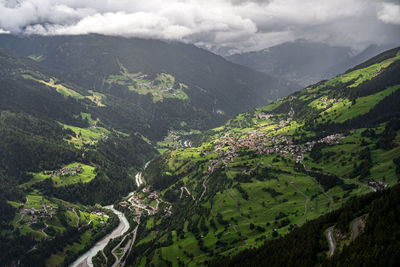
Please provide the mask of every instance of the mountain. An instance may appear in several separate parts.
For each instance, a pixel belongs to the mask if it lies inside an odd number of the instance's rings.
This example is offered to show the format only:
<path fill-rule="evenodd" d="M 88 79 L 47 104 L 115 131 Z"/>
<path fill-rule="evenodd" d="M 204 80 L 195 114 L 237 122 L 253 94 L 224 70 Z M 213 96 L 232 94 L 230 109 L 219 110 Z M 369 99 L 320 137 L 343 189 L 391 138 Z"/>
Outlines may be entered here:
<path fill-rule="evenodd" d="M 94 206 L 97 203 L 106 204 L 111 203 L 136 188 L 133 181 L 134 172 L 158 152 L 141 134 L 120 132 L 105 122 L 99 110 L 105 106 L 104 95 L 93 91 L 90 92 L 72 83 L 58 78 L 34 61 L 24 57 L 14 55 L 0 49 L 0 140 L 0 209 L 2 216 L 0 220 L 0 261 L 4 266 L 19 265 L 39 266 L 68 264 L 86 248 L 91 246 L 117 226 L 120 220 L 113 213 Z M 53 255 L 65 251 L 62 258 Z M 94 214 L 95 210 L 104 212 Z"/>
<path fill-rule="evenodd" d="M 333 266 L 344 265 L 353 266 L 360 265 L 369 266 L 373 265 L 384 266 L 395 266 L 399 257 L 399 245 L 396 238 L 400 233 L 399 218 L 395 215 L 400 207 L 400 186 L 397 185 L 386 191 L 367 195 L 355 200 L 336 211 L 309 222 L 282 238 L 268 241 L 257 249 L 244 251 L 231 258 L 226 257 L 213 262 L 210 266 L 254 266 L 258 265 L 265 266 L 299 265 L 306 266 Z M 335 226 L 330 228 L 336 244 L 334 252 L 331 257 L 326 257 L 327 247 L 320 244 L 326 242 L 327 235 L 322 234 L 328 225 Z M 337 231 L 338 226 L 342 228 Z"/>
<path fill-rule="evenodd" d="M 102 115 L 107 122 L 122 131 L 137 131 L 152 140 L 158 140 L 167 135 L 169 129 L 205 129 L 219 124 L 236 114 L 257 106 L 263 105 L 279 97 L 285 96 L 299 87 L 291 82 L 278 79 L 242 66 L 231 63 L 220 57 L 192 45 L 174 42 L 168 43 L 156 40 L 102 36 L 98 35 L 44 37 L 40 36 L 20 37 L 2 34 L 0 38 L 0 46 L 21 55 L 29 57 L 48 69 L 52 70 L 52 74 L 73 83 L 87 92 L 91 90 L 104 95 L 108 103 L 102 110 Z M 113 118 L 105 118 L 113 112 Z"/>
<path fill-rule="evenodd" d="M 109 204 L 136 189 L 135 175 L 144 163 L 157 155 L 157 141 L 176 133 L 186 136 L 199 134 L 199 129 L 206 129 L 240 111 L 269 101 L 281 94 L 285 94 L 294 88 L 292 84 L 231 63 L 206 51 L 188 45 L 148 40 L 107 37 L 99 35 L 66 37 L 17 37 L 9 35 L 0 35 L 0 65 L 0 207 L 2 218 L 0 222 L 0 262 L 7 266 L 15 265 L 54 266 L 67 265 L 94 243 L 112 230 L 118 222 L 117 218 L 98 205 Z"/>
<path fill-rule="evenodd" d="M 400 178 L 400 109 L 400 48 L 389 50 L 354 67 L 332 79 L 315 84 L 266 105 L 234 116 L 222 126 L 211 129 L 215 118 L 222 121 L 236 111 L 263 101 L 258 83 L 270 81 L 265 75 L 231 63 L 206 51 L 187 45 L 137 39 L 128 39 L 92 35 L 68 37 L 30 37 L 2 36 L 4 50 L 0 50 L 0 194 L 0 261 L 3 265 L 66 266 L 115 228 L 119 218 L 101 205 L 110 204 L 125 214 L 130 227 L 125 234 L 114 239 L 92 259 L 95 267 L 117 262 L 132 265 L 184 265 L 235 264 L 249 256 L 247 249 L 261 247 L 256 255 L 263 255 L 265 246 L 272 249 L 293 242 L 291 238 L 306 235 L 303 246 L 292 248 L 293 255 L 308 255 L 303 262 L 321 264 L 342 263 L 346 255 L 353 255 L 363 247 L 347 248 L 346 244 L 356 245 L 358 238 L 368 245 L 366 249 L 387 255 L 388 262 L 395 258 L 389 255 L 398 248 L 373 250 L 373 242 L 366 242 L 377 236 L 380 245 L 391 242 L 369 226 L 382 219 L 376 206 L 397 202 L 386 189 L 396 186 Z M 331 262 L 326 257 L 329 252 L 328 240 L 337 240 L 337 249 Z M 356 241 L 350 242 L 348 227 L 356 224 L 360 234 Z M 395 225 L 394 212 L 386 206 L 381 210 L 389 215 L 388 223 Z M 208 97 L 218 99 L 208 107 L 195 103 Z M 385 199 L 370 207 L 371 203 L 381 196 Z M 258 80 L 246 79 L 245 73 L 254 75 Z M 247 88 L 251 94 L 247 95 L 239 88 Z M 243 97 L 244 106 L 240 106 L 239 96 Z M 362 196 L 377 190 L 375 195 Z M 260 100 L 253 99 L 259 93 Z"/>
<path fill-rule="evenodd" d="M 222 126 L 208 131 L 197 146 L 168 151 L 151 162 L 142 174 L 147 185 L 128 199 L 123 199 L 118 208 L 130 215 L 129 202 L 155 208 L 148 211 L 134 211 L 138 219 L 137 241 L 125 261 L 131 265 L 178 265 L 241 264 L 247 261 L 254 264 L 273 263 L 275 258 L 273 251 L 277 251 L 278 263 L 308 265 L 324 264 L 341 265 L 346 263 L 346 255 L 356 255 L 345 246 L 351 242 L 348 227 L 357 221 L 355 228 L 361 232 L 359 238 L 364 241 L 369 250 L 386 255 L 384 262 L 395 262 L 396 255 L 389 253 L 399 248 L 391 236 L 380 233 L 374 224 L 378 219 L 381 226 L 385 216 L 380 214 L 379 203 L 396 203 L 400 173 L 400 107 L 400 47 L 378 55 L 332 79 L 312 85 L 263 107 L 240 114 Z M 399 203 L 391 207 L 382 207 L 391 225 L 396 226 L 395 212 Z M 336 255 L 345 253 L 329 262 L 329 240 L 333 236 L 337 241 Z M 374 247 L 375 236 L 377 244 L 391 244 L 384 247 Z M 372 204 L 372 199 L 382 197 L 383 201 Z M 366 194 L 384 191 L 376 195 L 358 198 Z M 362 245 L 356 239 L 357 251 L 362 250 Z M 379 258 L 379 253 L 367 260 Z M 385 190 L 396 185 L 390 193 Z M 385 196 L 394 197 L 390 201 Z"/>
<path fill-rule="evenodd" d="M 71 187 L 78 186 L 86 190 L 85 195 L 77 196 L 76 188 L 74 193 L 60 190 L 59 194 L 63 194 L 64 198 L 86 203 L 106 202 L 126 193 L 133 188 L 131 185 L 124 188 L 120 184 L 131 184 L 131 180 L 125 172 L 131 168 L 140 167 L 147 160 L 156 154 L 154 147 L 146 142 L 141 135 L 133 133 L 121 133 L 102 121 L 102 117 L 96 116 L 96 111 L 101 107 L 95 97 L 95 92 L 85 95 L 86 91 L 67 83 L 61 83 L 59 79 L 31 60 L 0 51 L 0 90 L 2 97 L 0 101 L 0 149 L 0 174 L 9 184 L 18 185 L 28 182 L 32 177 L 32 173 L 59 168 L 72 162 L 79 162 L 99 167 L 98 174 L 112 180 L 102 183 L 98 180 L 89 185 L 70 185 Z M 89 192 L 90 188 L 99 190 L 106 185 L 109 192 L 97 196 L 95 190 Z M 123 147 L 132 151 L 128 153 L 114 155 Z M 120 167 L 118 173 L 110 169 Z"/>
<path fill-rule="evenodd" d="M 372 45 L 361 52 L 355 55 L 350 48 L 337 46 L 331 46 L 326 44 L 302 40 L 298 40 L 293 42 L 288 42 L 259 51 L 232 54 L 226 57 L 229 61 L 246 66 L 265 73 L 290 80 L 305 86 L 312 84 L 321 80 L 331 78 L 345 71 L 351 67 L 357 65 L 389 48 Z"/>

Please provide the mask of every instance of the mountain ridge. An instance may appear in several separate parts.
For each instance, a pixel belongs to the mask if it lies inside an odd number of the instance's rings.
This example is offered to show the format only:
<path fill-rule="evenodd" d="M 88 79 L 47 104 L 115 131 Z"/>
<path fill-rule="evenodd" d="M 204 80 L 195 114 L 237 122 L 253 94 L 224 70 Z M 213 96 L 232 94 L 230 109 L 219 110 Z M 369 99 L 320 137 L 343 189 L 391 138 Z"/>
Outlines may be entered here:
<path fill-rule="evenodd" d="M 399 180 L 397 169 L 400 137 L 399 106 L 392 105 L 400 100 L 400 81 L 398 76 L 400 64 L 400 47 L 382 54 L 355 68 L 332 79 L 315 84 L 265 106 L 239 115 L 224 125 L 209 131 L 199 146 L 168 151 L 151 162 L 143 174 L 147 183 L 146 190 L 152 194 L 156 191 L 160 199 L 166 203 L 161 206 L 160 213 L 142 217 L 146 222 L 140 226 L 139 238 L 147 241 L 138 243 L 128 259 L 129 264 L 167 264 L 208 265 L 214 259 L 223 258 L 228 266 L 230 258 L 244 260 L 267 239 L 266 244 L 274 244 L 275 240 L 319 217 L 336 210 L 360 196 L 396 185 Z M 334 222 L 310 238 L 322 246 L 311 251 L 323 251 L 317 255 L 308 255 L 319 262 L 325 262 L 328 241 L 326 237 L 319 237 Z M 147 199 L 148 193 L 138 192 L 134 197 L 149 205 L 153 202 Z M 239 251 L 249 251 L 238 255 L 247 255 L 234 257 Z M 164 211 L 167 207 L 171 214 Z"/>
<path fill-rule="evenodd" d="M 303 40 L 297 40 L 278 45 L 262 50 L 235 54 L 225 57 L 229 60 L 272 75 L 283 77 L 289 80 L 295 81 L 303 86 L 307 86 L 323 79 L 331 78 L 368 59 L 390 48 L 390 46 L 370 46 L 355 55 L 349 47 L 333 46 L 322 43 L 314 42 Z"/>
<path fill-rule="evenodd" d="M 40 63 L 53 70 L 57 76 L 64 77 L 82 87 L 108 93 L 117 93 L 116 86 L 125 87 L 129 84 L 111 84 L 105 81 L 111 75 L 120 75 L 120 63 L 130 74 L 139 73 L 146 74 L 152 77 L 164 72 L 171 74 L 177 81 L 187 85 L 184 91 L 188 94 L 192 106 L 214 117 L 217 122 L 239 112 L 255 106 L 263 104 L 296 88 L 294 84 L 280 80 L 238 65 L 230 63 L 221 57 L 194 46 L 175 42 L 167 43 L 155 40 L 147 40 L 136 38 L 109 37 L 100 35 L 43 37 L 33 36 L 25 38 L 3 35 L 0 39 L 0 45 L 13 51 L 28 56 L 42 57 Z M 216 113 L 217 110 L 221 110 L 222 114 Z"/>
<path fill-rule="evenodd" d="M 186 88 L 195 84 L 180 79 L 174 72 L 163 69 L 141 72 L 138 65 L 130 66 L 126 60 L 112 57 L 112 71 L 101 65 L 91 77 L 99 86 L 85 87 L 85 74 L 100 61 L 85 61 L 79 69 L 48 71 L 44 54 L 14 55 L 0 50 L 1 94 L 6 97 L 0 98 L 0 209 L 4 215 L 1 221 L 0 260 L 11 265 L 19 255 L 24 255 L 25 261 L 54 266 L 69 263 L 111 229 L 103 212 L 96 203 L 113 203 L 115 208 L 125 213 L 131 228 L 127 236 L 112 241 L 103 252 L 94 257 L 95 266 L 114 261 L 113 253 L 135 235 L 137 242 L 131 242 L 132 249 L 124 251 L 122 261 L 129 265 L 206 265 L 223 260 L 226 264 L 240 253 L 286 237 L 311 221 L 333 212 L 360 196 L 394 186 L 399 182 L 400 124 L 399 120 L 400 82 L 400 47 L 385 52 L 329 80 L 322 81 L 263 106 L 237 115 L 221 126 L 202 133 L 188 125 L 194 117 L 205 123 L 212 113 L 181 116 L 191 110 L 190 93 Z M 339 230 L 333 233 L 338 237 L 347 235 L 346 228 L 350 218 L 365 222 L 363 209 L 362 214 L 318 226 L 321 231 L 309 238 L 320 244 L 312 258 L 320 263 L 326 263 L 328 244 L 323 232 L 333 225 Z M 79 51 L 78 56 L 91 58 L 82 51 L 62 42 L 54 45 L 53 49 L 63 52 L 53 62 L 62 62 L 74 51 Z M 225 61 L 211 55 L 211 59 L 205 59 L 203 68 L 188 71 L 194 73 L 201 70 L 208 75 L 209 60 Z M 104 87 L 96 78 L 104 67 Z M 201 53 L 190 56 L 194 60 L 201 60 Z M 347 249 L 339 245 L 337 254 Z M 68 65 L 78 64 L 75 57 Z M 157 141 L 168 132 L 168 136 L 162 141 Z M 75 41 L 75 45 L 89 46 Z M 120 198 L 133 190 L 127 198 Z M 198 87 L 193 91 L 203 93 Z M 146 161 L 144 171 L 139 172 Z M 189 50 L 197 48 L 182 46 Z"/>

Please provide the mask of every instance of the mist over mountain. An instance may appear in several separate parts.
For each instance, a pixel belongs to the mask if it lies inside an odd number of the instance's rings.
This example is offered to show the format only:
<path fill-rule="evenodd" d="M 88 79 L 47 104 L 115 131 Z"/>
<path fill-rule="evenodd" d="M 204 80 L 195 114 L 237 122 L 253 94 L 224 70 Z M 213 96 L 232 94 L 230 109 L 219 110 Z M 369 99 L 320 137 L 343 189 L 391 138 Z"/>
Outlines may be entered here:
<path fill-rule="evenodd" d="M 0 265 L 6 267 L 30 267 L 219 266 L 397 266 L 400 257 L 400 168 L 400 2 L 396 0 L 308 0 L 212 0 L 112 0 L 0 0 Z"/>
<path fill-rule="evenodd" d="M 296 84 L 267 75 L 242 66 L 230 63 L 221 57 L 194 46 L 176 42 L 167 43 L 162 41 L 94 35 L 46 37 L 42 36 L 20 37 L 9 35 L 0 35 L 0 46 L 25 56 L 31 56 L 58 76 L 70 81 L 88 90 L 93 90 L 109 94 L 123 101 L 127 101 L 126 95 L 134 95 L 136 104 L 145 114 L 151 114 L 152 118 L 156 120 L 166 115 L 156 112 L 171 113 L 171 109 L 161 108 L 167 105 L 182 107 L 181 111 L 175 110 L 170 116 L 181 121 L 180 117 L 192 116 L 192 127 L 205 127 L 205 123 L 218 123 L 237 113 L 285 95 L 300 87 Z M 172 75 L 175 81 L 173 86 L 177 87 L 182 86 L 182 91 L 188 98 L 166 97 L 161 101 L 156 100 L 156 92 L 148 92 L 132 89 L 139 82 L 126 77 L 127 74 L 139 74 L 148 76 L 150 81 L 162 73 Z M 112 76 L 120 75 L 126 71 L 125 77 L 117 81 L 112 81 Z M 152 96 L 154 104 L 139 104 Z M 193 116 L 201 117 L 203 119 L 195 119 Z"/>
<path fill-rule="evenodd" d="M 366 60 L 391 47 L 389 46 L 380 46 L 372 45 L 368 47 L 360 52 L 354 52 L 350 47 L 340 46 L 332 46 L 327 44 L 302 40 L 298 40 L 293 42 L 289 42 L 258 51 L 242 53 L 238 53 L 226 56 L 228 60 L 277 77 L 281 77 L 306 86 L 324 79 L 329 79 Z"/>

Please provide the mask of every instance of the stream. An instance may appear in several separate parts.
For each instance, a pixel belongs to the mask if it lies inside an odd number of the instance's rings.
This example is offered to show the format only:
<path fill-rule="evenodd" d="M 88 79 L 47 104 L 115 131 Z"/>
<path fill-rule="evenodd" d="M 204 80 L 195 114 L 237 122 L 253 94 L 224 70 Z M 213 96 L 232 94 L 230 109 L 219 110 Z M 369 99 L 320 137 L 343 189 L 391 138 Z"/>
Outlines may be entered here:
<path fill-rule="evenodd" d="M 118 227 L 114 229 L 111 233 L 107 235 L 99 241 L 89 250 L 83 254 L 71 264 L 70 263 L 69 267 L 84 267 L 88 266 L 93 267 L 92 259 L 99 251 L 103 250 L 110 240 L 110 239 L 114 239 L 125 234 L 129 229 L 130 225 L 124 214 L 114 209 L 113 204 L 108 206 L 104 206 L 104 208 L 108 209 L 115 213 L 118 217 L 120 221 Z M 142 172 L 138 172 L 135 177 L 138 188 L 143 182 L 142 177 Z M 145 164 L 144 169 L 145 170 L 149 164 L 150 164 L 151 160 Z M 135 192 L 130 192 L 126 198 L 132 196 Z"/>

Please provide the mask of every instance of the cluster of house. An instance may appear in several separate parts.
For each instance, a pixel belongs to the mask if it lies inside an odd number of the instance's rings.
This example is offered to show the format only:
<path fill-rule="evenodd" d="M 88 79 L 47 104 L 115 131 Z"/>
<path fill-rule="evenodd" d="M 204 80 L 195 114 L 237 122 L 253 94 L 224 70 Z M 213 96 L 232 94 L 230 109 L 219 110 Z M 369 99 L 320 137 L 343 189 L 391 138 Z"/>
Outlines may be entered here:
<path fill-rule="evenodd" d="M 173 90 L 173 88 L 171 87 L 162 86 L 158 89 L 161 89 L 162 92 L 168 92 Z M 173 93 L 175 93 L 174 91 Z"/>
<path fill-rule="evenodd" d="M 172 130 L 170 130 L 168 136 L 165 137 L 163 141 L 164 142 L 173 142 L 173 148 L 176 149 L 180 147 L 182 147 L 180 140 L 179 141 L 180 135 L 178 133 Z"/>
<path fill-rule="evenodd" d="M 172 142 L 174 143 L 173 148 L 175 149 L 183 147 L 192 147 L 192 142 L 188 140 L 186 140 L 182 142 L 180 139 L 181 136 L 180 136 L 178 132 L 171 130 L 170 129 L 168 136 L 164 138 L 164 142 Z M 187 133 L 190 135 L 194 133 L 192 132 Z"/>
<path fill-rule="evenodd" d="M 172 207 L 171 205 L 167 207 L 166 207 L 163 209 L 164 217 L 168 217 L 172 215 L 172 210 L 171 212 Z"/>
<path fill-rule="evenodd" d="M 292 122 L 292 118 L 290 116 L 288 119 L 284 120 L 280 120 L 279 123 L 279 127 L 278 127 L 274 129 L 282 128 L 287 125 L 290 124 L 291 120 Z"/>
<path fill-rule="evenodd" d="M 90 141 L 85 142 L 84 144 L 86 145 L 90 145 L 92 146 L 96 144 L 99 139 L 103 139 L 106 140 L 110 137 L 108 135 L 104 133 L 100 133 L 101 137 L 100 138 L 94 137 L 89 137 Z M 91 128 L 96 128 L 96 126 L 91 126 Z"/>
<path fill-rule="evenodd" d="M 143 210 L 147 211 L 149 215 L 153 215 L 155 214 L 155 210 L 150 207 L 149 207 L 146 205 L 144 205 L 142 199 L 139 198 L 138 195 L 134 194 L 128 200 L 128 205 L 125 204 L 125 202 L 121 202 L 120 205 L 123 206 L 128 206 L 131 211 L 137 214 L 141 214 Z"/>
<path fill-rule="evenodd" d="M 154 215 L 159 211 L 158 206 L 160 202 L 164 202 L 165 203 L 159 196 L 157 191 L 150 191 L 149 188 L 143 188 L 142 192 L 147 193 L 144 197 L 140 198 L 138 194 L 132 194 L 127 201 L 123 201 L 119 203 L 120 205 L 124 207 L 128 207 L 134 214 L 139 215 L 143 213 L 143 211 L 148 211 L 146 212 L 150 215 Z M 145 198 L 150 199 L 156 200 L 157 201 L 157 205 L 156 207 L 152 207 L 145 204 L 143 202 Z M 172 206 L 170 205 L 167 207 L 163 208 L 163 214 L 165 217 L 173 215 L 172 214 L 172 210 L 171 212 Z"/>
<path fill-rule="evenodd" d="M 266 155 L 275 153 L 290 157 L 296 160 L 296 163 L 303 161 L 305 153 L 311 151 L 316 143 L 339 144 L 344 137 L 342 134 L 333 134 L 316 141 L 308 142 L 301 145 L 293 144 L 291 138 L 279 135 L 273 136 L 268 134 L 268 132 L 247 132 L 247 137 L 231 137 L 227 134 L 221 139 L 214 141 L 214 151 L 210 153 L 219 153 L 218 159 L 213 159 L 209 161 L 208 169 L 208 173 L 212 173 L 217 168 L 221 166 L 228 167 L 230 163 L 232 163 L 234 158 L 238 156 L 241 149 L 244 148 L 249 149 L 258 154 L 264 154 Z M 201 151 L 206 154 L 211 152 L 207 152 Z"/>
<path fill-rule="evenodd" d="M 20 214 L 23 216 L 26 215 L 30 215 L 29 219 L 26 223 L 28 226 L 36 223 L 40 219 L 50 219 L 55 213 L 55 208 L 50 205 L 44 204 L 42 204 L 43 208 L 39 210 L 35 208 L 24 208 L 20 210 Z"/>
<path fill-rule="evenodd" d="M 326 107 L 330 104 L 341 102 L 344 100 L 340 99 L 329 99 L 326 97 L 321 97 L 321 100 L 325 106 Z"/>
<path fill-rule="evenodd" d="M 342 134 L 334 134 L 325 137 L 319 140 L 318 139 L 318 143 L 324 143 L 332 145 L 333 144 L 339 144 L 344 137 L 344 135 Z"/>
<path fill-rule="evenodd" d="M 374 188 L 378 191 L 383 190 L 387 188 L 387 184 L 384 183 L 379 181 L 374 181 L 372 180 L 368 182 L 368 185 Z"/>
<path fill-rule="evenodd" d="M 120 206 L 125 207 L 129 206 L 129 203 L 127 201 L 123 201 L 119 203 Z"/>
<path fill-rule="evenodd" d="M 259 113 L 258 113 L 255 115 L 257 119 L 268 119 L 274 116 L 271 114 L 266 114 L 262 112 L 261 112 Z"/>
<path fill-rule="evenodd" d="M 76 164 L 76 165 L 70 168 L 67 168 L 65 167 L 61 169 L 50 174 L 50 177 L 65 176 L 74 176 L 78 174 L 83 172 L 84 171 L 81 165 L 80 164 Z"/>
<path fill-rule="evenodd" d="M 96 210 L 92 212 L 92 214 L 97 216 L 102 217 L 109 218 L 109 216 L 105 213 L 99 210 Z"/>
<path fill-rule="evenodd" d="M 150 192 L 150 194 L 146 197 L 149 199 L 155 199 L 153 200 L 158 199 L 159 199 L 158 192 L 156 191 L 152 191 L 154 192 Z"/>
<path fill-rule="evenodd" d="M 137 82 L 138 86 L 142 86 L 145 87 L 150 90 L 159 90 L 162 92 L 169 92 L 173 95 L 175 96 L 179 93 L 172 87 L 164 86 L 156 86 L 152 83 L 154 82 L 145 81 L 141 81 L 143 82 Z M 143 79 L 147 77 L 149 75 L 144 74 L 137 77 L 135 78 L 138 79 Z"/>
<path fill-rule="evenodd" d="M 375 76 L 380 74 L 381 72 L 382 74 L 382 70 L 380 70 L 372 73 L 368 73 L 367 76 Z"/>

